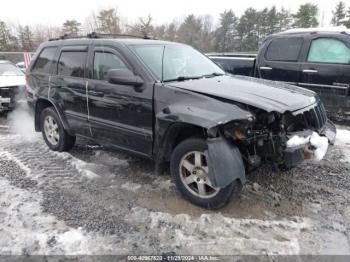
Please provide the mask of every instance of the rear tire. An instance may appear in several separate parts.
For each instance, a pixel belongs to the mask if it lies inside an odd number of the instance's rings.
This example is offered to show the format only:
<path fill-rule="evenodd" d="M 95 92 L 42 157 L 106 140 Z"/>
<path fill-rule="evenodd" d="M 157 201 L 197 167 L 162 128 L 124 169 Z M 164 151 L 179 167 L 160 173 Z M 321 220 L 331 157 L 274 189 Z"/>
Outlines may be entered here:
<path fill-rule="evenodd" d="M 64 128 L 62 123 L 58 115 L 53 107 L 48 107 L 43 110 L 41 114 L 40 121 L 40 125 L 43 137 L 46 143 L 51 150 L 60 152 L 65 151 L 69 151 L 73 147 L 75 143 L 76 137 L 68 134 Z"/>
<path fill-rule="evenodd" d="M 208 169 L 205 152 L 207 149 L 207 145 L 205 139 L 195 138 L 189 138 L 177 145 L 172 154 L 170 164 L 170 170 L 173 178 L 178 189 L 185 198 L 195 205 L 209 209 L 216 209 L 222 207 L 228 203 L 233 193 L 237 193 L 241 191 L 241 184 L 239 180 L 235 180 L 225 188 L 218 188 L 212 187 L 208 175 Z"/>

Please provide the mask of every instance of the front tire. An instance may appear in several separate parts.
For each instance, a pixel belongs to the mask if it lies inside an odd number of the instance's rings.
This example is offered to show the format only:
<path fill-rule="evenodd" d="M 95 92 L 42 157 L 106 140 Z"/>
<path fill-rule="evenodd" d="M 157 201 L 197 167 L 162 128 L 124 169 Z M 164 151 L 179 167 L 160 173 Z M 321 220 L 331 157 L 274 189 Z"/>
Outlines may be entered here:
<path fill-rule="evenodd" d="M 54 108 L 48 107 L 42 111 L 40 120 L 42 134 L 45 141 L 47 145 L 51 150 L 61 152 L 70 150 L 74 146 L 76 137 L 68 134 L 64 128 L 62 123 Z"/>
<path fill-rule="evenodd" d="M 209 209 L 216 209 L 222 207 L 227 204 L 234 192 L 239 192 L 241 188 L 240 182 L 236 180 L 224 188 L 216 188 L 212 186 L 208 174 L 209 169 L 207 163 L 207 158 L 205 153 L 207 150 L 207 145 L 204 139 L 196 138 L 189 138 L 180 143 L 174 150 L 171 157 L 170 166 L 170 171 L 178 189 L 184 197 L 192 203 L 198 206 Z"/>

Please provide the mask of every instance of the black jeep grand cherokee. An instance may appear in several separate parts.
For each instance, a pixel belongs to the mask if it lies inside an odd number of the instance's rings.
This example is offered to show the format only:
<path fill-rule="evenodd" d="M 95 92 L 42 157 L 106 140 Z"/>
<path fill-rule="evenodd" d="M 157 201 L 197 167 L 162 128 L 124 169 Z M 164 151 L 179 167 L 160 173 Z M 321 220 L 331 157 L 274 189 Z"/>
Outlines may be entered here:
<path fill-rule="evenodd" d="M 334 143 L 336 128 L 326 117 L 324 107 L 315 93 L 301 88 L 263 80 L 228 75 L 209 59 L 189 46 L 177 43 L 143 39 L 114 39 L 93 34 L 84 38 L 74 39 L 62 38 L 43 43 L 33 59 L 28 72 L 28 90 L 32 90 L 31 98 L 35 108 L 35 131 L 41 131 L 47 144 L 52 150 L 65 151 L 73 147 L 77 135 L 92 139 L 103 145 L 129 151 L 154 160 L 158 168 L 170 162 L 170 170 L 180 192 L 192 203 L 207 208 L 218 208 L 227 203 L 233 192 L 239 190 L 246 180 L 245 171 L 269 161 L 275 167 L 291 167 L 310 157 L 318 146 L 310 140 L 311 135 L 327 137 L 326 142 Z"/>

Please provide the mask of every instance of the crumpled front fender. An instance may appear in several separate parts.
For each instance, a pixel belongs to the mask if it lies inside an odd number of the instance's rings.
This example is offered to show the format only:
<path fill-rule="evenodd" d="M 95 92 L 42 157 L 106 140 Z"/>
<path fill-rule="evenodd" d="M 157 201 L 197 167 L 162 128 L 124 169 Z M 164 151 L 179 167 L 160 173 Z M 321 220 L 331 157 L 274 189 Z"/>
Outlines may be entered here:
<path fill-rule="evenodd" d="M 167 97 L 173 97 L 166 103 L 160 101 L 157 103 L 156 118 L 161 121 L 187 123 L 202 127 L 208 129 L 236 120 L 246 120 L 253 115 L 248 111 L 242 109 L 238 106 L 230 103 L 225 102 L 200 94 L 183 90 L 180 91 L 168 90 L 169 94 L 163 94 Z"/>
<path fill-rule="evenodd" d="M 246 181 L 245 170 L 244 165 L 239 149 L 232 143 L 226 139 L 222 137 L 218 137 L 216 138 L 211 138 L 207 139 L 208 149 L 207 156 L 208 154 L 208 161 L 209 171 L 208 175 L 213 186 L 215 187 L 224 188 L 230 184 L 234 181 L 238 179 L 243 185 Z"/>

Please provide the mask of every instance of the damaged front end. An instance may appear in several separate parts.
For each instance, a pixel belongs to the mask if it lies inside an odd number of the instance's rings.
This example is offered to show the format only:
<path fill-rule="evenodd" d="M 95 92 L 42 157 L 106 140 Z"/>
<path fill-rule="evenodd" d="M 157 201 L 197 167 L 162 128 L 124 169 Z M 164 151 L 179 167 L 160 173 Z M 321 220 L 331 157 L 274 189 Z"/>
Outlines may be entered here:
<path fill-rule="evenodd" d="M 16 87 L 0 87 L 0 113 L 10 111 L 14 109 L 16 105 L 16 96 L 19 92 L 19 87 L 15 86 Z"/>
<path fill-rule="evenodd" d="M 254 121 L 236 122 L 227 123 L 223 128 L 225 137 L 237 145 L 247 166 L 251 168 L 257 167 L 262 163 L 271 163 L 276 170 L 281 167 L 286 168 L 292 168 L 305 160 L 312 159 L 321 160 L 324 156 L 328 148 L 328 143 L 333 144 L 335 140 L 336 132 L 335 126 L 328 120 L 322 103 L 319 101 L 306 108 L 292 112 L 287 112 L 283 114 L 275 112 L 268 112 L 258 109 L 251 108 L 251 111 L 254 115 Z"/>

